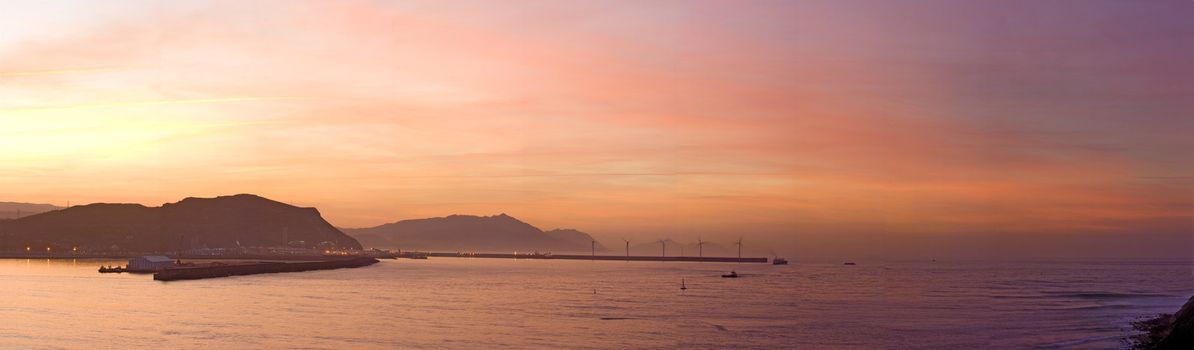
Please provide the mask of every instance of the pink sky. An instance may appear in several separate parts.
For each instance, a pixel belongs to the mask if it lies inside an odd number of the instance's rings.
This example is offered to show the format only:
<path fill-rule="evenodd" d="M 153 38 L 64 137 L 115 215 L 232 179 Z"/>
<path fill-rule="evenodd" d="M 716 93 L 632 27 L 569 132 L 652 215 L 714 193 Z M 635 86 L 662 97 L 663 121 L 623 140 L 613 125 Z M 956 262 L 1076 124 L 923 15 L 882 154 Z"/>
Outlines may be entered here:
<path fill-rule="evenodd" d="M 1191 236 L 1194 199 L 1194 116 L 1194 22 L 1186 20 L 1194 5 L 1187 1 L 968 2 L 712 1 L 579 2 L 151 1 L 59 2 L 0 3 L 0 106 L 0 200 L 50 203 L 133 202 L 156 205 L 190 196 L 253 193 L 302 206 L 315 206 L 337 226 L 356 227 L 430 216 L 507 213 L 543 228 L 574 227 L 614 242 L 619 237 L 729 240 L 742 234 L 782 249 L 868 237 L 1065 237 L 1106 234 Z"/>

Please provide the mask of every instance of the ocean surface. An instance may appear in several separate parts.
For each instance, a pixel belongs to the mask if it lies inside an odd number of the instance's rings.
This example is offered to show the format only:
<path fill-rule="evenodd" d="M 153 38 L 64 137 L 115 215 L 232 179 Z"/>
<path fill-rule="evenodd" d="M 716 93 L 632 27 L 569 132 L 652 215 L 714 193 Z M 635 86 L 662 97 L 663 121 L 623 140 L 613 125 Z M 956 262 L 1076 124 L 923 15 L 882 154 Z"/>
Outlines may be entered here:
<path fill-rule="evenodd" d="M 402 348 L 491 349 L 561 348 L 576 349 L 737 348 L 741 349 L 1006 348 L 1125 348 L 1132 320 L 1178 309 L 1194 291 L 1191 265 L 1173 262 L 1044 262 L 1022 263 L 940 262 L 861 262 L 856 266 L 795 261 L 789 265 L 432 258 L 428 260 L 386 260 L 366 268 L 247 276 L 194 281 L 154 282 L 150 275 L 96 273 L 97 266 L 120 262 L 96 260 L 0 260 L 0 349 L 114 349 L 137 348 L 196 349 L 395 349 Z M 734 269 L 743 277 L 729 280 L 719 275 Z M 682 279 L 689 289 L 680 291 Z"/>

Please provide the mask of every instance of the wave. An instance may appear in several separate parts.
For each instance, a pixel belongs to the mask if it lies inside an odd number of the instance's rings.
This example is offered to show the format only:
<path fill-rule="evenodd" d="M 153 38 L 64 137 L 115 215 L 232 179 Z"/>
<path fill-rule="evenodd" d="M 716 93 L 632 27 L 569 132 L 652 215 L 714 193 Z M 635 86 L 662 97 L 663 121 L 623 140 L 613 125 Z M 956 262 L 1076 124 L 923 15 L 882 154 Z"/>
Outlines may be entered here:
<path fill-rule="evenodd" d="M 1088 310 L 1111 309 L 1137 309 L 1141 307 L 1140 305 L 1130 304 L 1110 304 L 1108 305 L 1089 305 L 1075 306 L 1063 307 L 1041 308 L 1040 309 L 1050 310 L 1055 311 L 1069 311 Z"/>
<path fill-rule="evenodd" d="M 1110 300 L 1119 299 L 1142 298 L 1173 297 L 1172 295 L 1157 293 L 1136 293 L 1114 292 L 1072 292 L 1064 291 L 1058 292 L 1044 291 L 1045 296 L 1050 298 L 1081 299 Z"/>
<path fill-rule="evenodd" d="M 1123 337 L 1119 335 L 1112 335 L 1108 336 L 1103 336 L 1087 337 L 1062 341 L 1038 345 L 1036 348 L 1041 349 L 1051 349 L 1068 348 L 1091 344 L 1094 343 L 1104 343 L 1113 340 L 1119 340 Z"/>

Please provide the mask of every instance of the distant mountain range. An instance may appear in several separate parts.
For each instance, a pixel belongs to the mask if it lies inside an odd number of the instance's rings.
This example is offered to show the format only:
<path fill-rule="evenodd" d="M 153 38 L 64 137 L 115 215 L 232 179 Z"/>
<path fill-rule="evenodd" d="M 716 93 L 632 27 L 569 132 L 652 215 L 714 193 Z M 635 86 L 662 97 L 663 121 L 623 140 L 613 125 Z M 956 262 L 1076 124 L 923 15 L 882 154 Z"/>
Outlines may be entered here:
<path fill-rule="evenodd" d="M 152 252 L 167 252 L 181 249 L 296 246 L 313 248 L 321 244 L 357 249 L 362 247 L 413 250 L 482 252 L 525 252 L 588 253 L 594 239 L 590 234 L 573 229 L 556 229 L 545 231 L 505 214 L 490 216 L 453 215 L 445 217 L 405 220 L 368 228 L 336 228 L 323 219 L 315 208 L 301 208 L 249 194 L 209 198 L 191 198 L 157 207 L 148 207 L 137 204 L 114 204 L 100 203 L 63 208 L 52 205 L 0 202 L 0 250 L 22 250 L 26 247 L 80 248 L 92 251 L 114 250 Z M 695 242 L 683 243 L 667 239 L 667 256 L 698 256 L 698 247 Z M 661 255 L 663 246 L 657 241 L 631 241 L 630 254 L 652 256 Z M 705 242 L 703 250 L 705 256 L 731 256 L 737 253 L 734 246 Z M 595 248 L 605 254 L 619 255 L 626 253 L 622 241 L 610 249 L 598 242 Z M 5 219 L 6 212 L 15 218 L 19 209 L 21 219 Z"/>
<path fill-rule="evenodd" d="M 457 251 L 480 252 L 544 251 L 557 252 L 590 252 L 592 239 L 589 234 L 571 229 L 560 229 L 545 231 L 505 214 L 491 216 L 454 215 L 436 218 L 405 220 L 369 228 L 341 229 L 368 247 L 414 250 Z M 595 247 L 599 252 L 607 249 L 598 242 Z"/>
<path fill-rule="evenodd" d="M 62 207 L 46 204 L 20 203 L 14 202 L 0 202 L 0 220 L 17 218 L 50 211 L 58 210 L 62 209 Z"/>
<path fill-rule="evenodd" d="M 249 194 L 212 198 L 187 198 L 179 202 L 166 204 L 160 207 L 148 207 L 138 204 L 113 204 L 101 203 L 77 206 L 0 222 L 0 250 L 24 250 L 26 246 L 63 248 L 74 247 L 90 250 L 112 250 L 154 252 L 174 251 L 179 249 L 290 246 L 315 247 L 321 243 L 342 248 L 361 249 L 360 243 L 340 231 L 324 220 L 315 208 L 301 208 Z"/>

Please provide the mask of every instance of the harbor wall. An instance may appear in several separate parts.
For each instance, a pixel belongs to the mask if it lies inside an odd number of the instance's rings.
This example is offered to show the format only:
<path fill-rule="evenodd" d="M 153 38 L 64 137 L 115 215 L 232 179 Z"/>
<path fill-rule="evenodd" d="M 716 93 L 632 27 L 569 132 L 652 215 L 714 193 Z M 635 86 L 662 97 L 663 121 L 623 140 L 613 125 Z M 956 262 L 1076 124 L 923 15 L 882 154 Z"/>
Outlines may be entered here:
<path fill-rule="evenodd" d="M 197 266 L 176 267 L 163 270 L 154 274 L 154 280 L 165 281 L 199 279 L 270 273 L 295 272 L 360 267 L 376 264 L 378 259 L 361 257 L 354 258 L 309 262 L 265 262 L 230 264 L 208 264 Z"/>
<path fill-rule="evenodd" d="M 669 257 L 657 256 L 626 256 L 561 254 L 543 255 L 500 253 L 436 253 L 425 253 L 426 256 L 433 257 L 476 258 L 534 259 L 588 260 L 617 261 L 640 261 L 681 262 L 718 262 L 741 263 L 768 263 L 770 259 L 763 257 L 747 257 L 743 258 L 729 257 L 708 257 L 674 256 Z"/>

